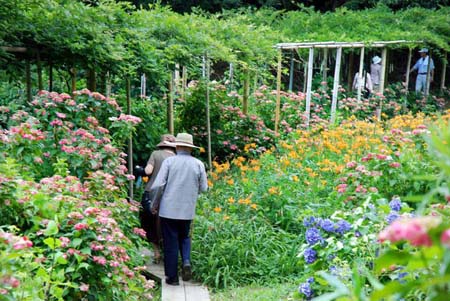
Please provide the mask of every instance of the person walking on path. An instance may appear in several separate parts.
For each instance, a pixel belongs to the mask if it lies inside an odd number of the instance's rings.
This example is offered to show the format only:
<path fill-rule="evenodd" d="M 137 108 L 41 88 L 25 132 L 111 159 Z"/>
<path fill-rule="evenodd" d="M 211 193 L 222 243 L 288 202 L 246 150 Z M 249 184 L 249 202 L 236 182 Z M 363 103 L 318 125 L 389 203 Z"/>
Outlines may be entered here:
<path fill-rule="evenodd" d="M 381 70 L 381 64 L 380 64 L 382 59 L 378 56 L 374 56 L 372 59 L 372 63 L 370 67 L 370 72 L 373 86 L 373 90 L 375 93 L 380 92 L 379 90 L 380 86 Z"/>
<path fill-rule="evenodd" d="M 427 93 L 429 89 L 430 84 L 433 80 L 434 74 L 434 63 L 432 59 L 428 55 L 428 48 L 422 48 L 419 52 L 421 57 L 415 64 L 412 68 L 410 72 L 417 70 L 418 74 L 416 80 L 416 84 L 415 89 L 416 93 L 422 92 Z M 428 83 L 427 82 L 427 75 L 429 69 L 430 75 Z"/>
<path fill-rule="evenodd" d="M 145 174 L 150 175 L 149 180 L 146 185 L 143 198 L 150 198 L 150 190 L 160 170 L 162 163 L 165 159 L 175 155 L 175 146 L 169 142 L 175 141 L 175 137 L 169 134 L 161 135 L 161 141 L 157 146 L 159 149 L 151 153 L 150 157 L 145 168 Z M 141 213 L 141 220 L 142 228 L 145 230 L 148 241 L 152 243 L 154 252 L 153 263 L 159 263 L 161 259 L 160 247 L 162 244 L 162 236 L 161 232 L 160 219 L 157 213 L 153 214 L 144 210 Z"/>
<path fill-rule="evenodd" d="M 160 171 L 151 189 L 156 190 L 164 186 L 165 188 L 161 198 L 159 214 L 161 222 L 164 250 L 164 266 L 166 278 L 166 283 L 170 285 L 179 285 L 178 270 L 178 252 L 181 251 L 182 265 L 182 280 L 189 281 L 192 276 L 190 256 L 191 250 L 190 227 L 195 215 L 196 202 L 200 193 L 207 191 L 207 178 L 204 164 L 199 160 L 195 158 L 191 155 L 193 148 L 199 148 L 193 144 L 193 139 L 192 135 L 185 133 L 179 133 L 176 137 L 175 142 L 177 155 L 163 161 Z"/>

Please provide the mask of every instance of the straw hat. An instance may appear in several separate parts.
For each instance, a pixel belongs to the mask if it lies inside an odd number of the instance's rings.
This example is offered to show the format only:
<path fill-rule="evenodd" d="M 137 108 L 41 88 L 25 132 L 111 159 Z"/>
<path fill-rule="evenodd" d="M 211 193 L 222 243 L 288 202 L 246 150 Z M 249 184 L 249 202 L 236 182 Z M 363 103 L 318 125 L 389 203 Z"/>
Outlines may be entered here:
<path fill-rule="evenodd" d="M 157 143 L 157 147 L 170 147 L 174 148 L 176 147 L 173 142 L 175 141 L 175 137 L 173 135 L 169 134 L 165 134 L 161 136 L 161 141 L 158 145 Z"/>
<path fill-rule="evenodd" d="M 200 148 L 193 144 L 193 136 L 187 133 L 178 133 L 173 144 L 174 144 L 177 146 L 184 146 L 194 148 Z"/>
<path fill-rule="evenodd" d="M 382 59 L 378 56 L 374 56 L 372 59 L 372 61 L 375 65 L 376 64 L 380 63 Z"/>

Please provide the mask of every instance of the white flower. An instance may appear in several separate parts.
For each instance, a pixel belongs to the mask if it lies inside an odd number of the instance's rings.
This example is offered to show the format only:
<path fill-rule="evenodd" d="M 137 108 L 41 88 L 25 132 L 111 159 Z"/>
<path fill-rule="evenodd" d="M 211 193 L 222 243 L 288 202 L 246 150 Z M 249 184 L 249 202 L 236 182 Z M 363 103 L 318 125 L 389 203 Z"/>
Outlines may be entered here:
<path fill-rule="evenodd" d="M 342 242 L 338 241 L 336 244 L 336 249 L 337 251 L 343 249 L 344 246 Z"/>

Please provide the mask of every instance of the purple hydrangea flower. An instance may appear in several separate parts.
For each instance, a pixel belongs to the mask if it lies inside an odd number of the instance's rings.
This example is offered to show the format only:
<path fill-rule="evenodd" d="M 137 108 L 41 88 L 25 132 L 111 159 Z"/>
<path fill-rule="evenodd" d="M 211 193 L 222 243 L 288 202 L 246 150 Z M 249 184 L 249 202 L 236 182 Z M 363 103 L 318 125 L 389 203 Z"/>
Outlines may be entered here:
<path fill-rule="evenodd" d="M 310 283 L 306 282 L 302 283 L 301 283 L 298 289 L 299 293 L 304 295 L 307 299 L 310 299 L 313 295 L 313 291 L 310 285 Z"/>
<path fill-rule="evenodd" d="M 305 217 L 303 221 L 303 223 L 305 227 L 309 227 L 313 225 L 314 225 L 315 221 L 315 218 L 312 216 L 308 217 Z"/>
<path fill-rule="evenodd" d="M 351 230 L 351 224 L 344 220 L 340 220 L 336 223 L 336 227 L 335 232 L 341 234 L 342 234 Z"/>
<path fill-rule="evenodd" d="M 312 284 L 314 281 L 314 277 L 309 277 L 306 281 L 307 283 Z"/>
<path fill-rule="evenodd" d="M 320 241 L 324 240 L 323 239 L 321 236 L 320 231 L 316 228 L 313 227 L 308 229 L 307 230 L 305 234 L 306 240 L 309 245 L 313 245 Z"/>
<path fill-rule="evenodd" d="M 394 221 L 399 218 L 399 216 L 397 212 L 395 211 L 393 211 L 387 215 L 385 219 L 388 224 L 390 224 Z"/>
<path fill-rule="evenodd" d="M 317 253 L 314 249 L 309 248 L 305 250 L 304 254 L 305 262 L 309 264 L 313 263 L 316 259 Z"/>
<path fill-rule="evenodd" d="M 401 200 L 398 198 L 394 198 L 390 201 L 389 205 L 391 209 L 391 210 L 396 211 L 397 211 L 397 212 L 401 210 L 402 204 Z"/>
<path fill-rule="evenodd" d="M 329 219 L 323 219 L 320 225 L 322 229 L 328 232 L 334 232 L 335 228 L 335 224 Z"/>

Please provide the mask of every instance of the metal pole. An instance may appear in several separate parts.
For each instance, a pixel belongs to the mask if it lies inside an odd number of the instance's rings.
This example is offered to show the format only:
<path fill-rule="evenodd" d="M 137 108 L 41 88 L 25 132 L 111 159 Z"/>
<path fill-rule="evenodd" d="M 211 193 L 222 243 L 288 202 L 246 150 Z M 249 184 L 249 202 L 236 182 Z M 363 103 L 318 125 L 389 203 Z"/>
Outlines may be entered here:
<path fill-rule="evenodd" d="M 289 86 L 289 91 L 292 91 L 293 89 L 293 85 L 294 69 L 294 53 L 293 50 L 291 54 L 290 65 L 290 69 Z"/>
<path fill-rule="evenodd" d="M 169 97 L 168 102 L 167 113 L 168 121 L 167 119 L 168 125 L 168 129 L 169 133 L 173 135 L 174 133 L 173 106 L 173 74 L 174 73 L 170 72 L 169 91 Z"/>
<path fill-rule="evenodd" d="M 209 86 L 210 78 L 210 65 L 209 60 L 207 54 L 205 55 L 206 59 L 206 110 L 206 116 L 207 126 L 208 154 L 208 167 L 211 168 L 212 166 L 212 155 L 211 136 L 210 115 L 210 108 L 209 104 L 210 100 Z"/>
<path fill-rule="evenodd" d="M 387 48 L 385 47 L 383 48 L 382 49 L 382 64 L 380 78 L 380 92 L 383 96 L 384 93 L 385 79 L 387 61 Z M 378 109 L 377 116 L 378 121 L 381 120 L 382 106 L 382 98 L 380 97 L 379 105 Z"/>
<path fill-rule="evenodd" d="M 328 56 L 329 52 L 328 48 L 325 48 L 324 50 L 323 67 L 323 81 L 326 82 L 328 82 L 327 81 L 328 73 L 327 75 L 328 67 Z"/>
<path fill-rule="evenodd" d="M 444 52 L 443 61 L 442 69 L 442 73 L 440 87 L 441 93 L 444 89 L 445 85 L 446 74 L 447 64 L 447 52 Z"/>
<path fill-rule="evenodd" d="M 308 69 L 307 87 L 306 102 L 306 109 L 305 113 L 306 119 L 306 123 L 307 127 L 309 127 L 310 117 L 310 107 L 311 101 L 312 87 L 313 67 L 314 52 L 314 48 L 310 48 L 309 50 Z"/>
<path fill-rule="evenodd" d="M 330 120 L 331 124 L 334 124 L 336 117 L 337 100 L 339 84 L 340 71 L 341 63 L 342 51 L 342 47 L 338 47 L 340 48 L 337 48 L 336 59 L 334 76 L 334 80 L 332 96 L 331 118 Z"/>
<path fill-rule="evenodd" d="M 409 89 L 410 73 L 411 66 L 412 54 L 412 50 L 413 49 L 409 48 L 407 64 L 406 76 L 406 80 L 405 84 L 406 88 L 406 93 L 408 94 Z"/>
<path fill-rule="evenodd" d="M 278 51 L 278 56 L 277 75 L 277 85 L 276 83 L 277 91 L 276 101 L 275 116 L 275 134 L 279 133 L 278 132 L 278 125 L 280 117 L 280 109 L 281 89 L 281 75 L 282 55 L 282 51 L 280 48 Z"/>
<path fill-rule="evenodd" d="M 360 102 L 361 98 L 361 92 L 364 87 L 361 86 L 365 85 L 365 78 L 363 81 L 363 76 L 364 76 L 363 72 L 364 58 L 364 47 L 361 47 L 360 52 L 360 61 L 358 75 L 358 82 L 357 97 L 357 101 Z"/>
<path fill-rule="evenodd" d="M 425 96 L 427 96 L 429 95 L 430 81 L 430 73 L 431 69 L 430 69 L 432 57 L 431 59 L 431 50 L 428 55 L 428 63 L 427 68 L 426 81 L 425 92 Z"/>
<path fill-rule="evenodd" d="M 133 144 L 132 133 L 130 133 L 128 147 L 128 168 L 129 174 L 133 174 Z M 127 114 L 131 116 L 131 93 L 130 80 L 127 76 L 126 81 L 126 89 L 127 109 Z M 129 200 L 133 200 L 134 195 L 133 190 L 133 180 L 129 180 Z"/>

